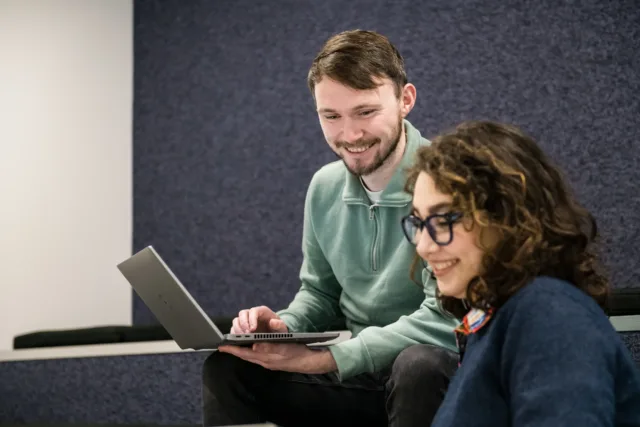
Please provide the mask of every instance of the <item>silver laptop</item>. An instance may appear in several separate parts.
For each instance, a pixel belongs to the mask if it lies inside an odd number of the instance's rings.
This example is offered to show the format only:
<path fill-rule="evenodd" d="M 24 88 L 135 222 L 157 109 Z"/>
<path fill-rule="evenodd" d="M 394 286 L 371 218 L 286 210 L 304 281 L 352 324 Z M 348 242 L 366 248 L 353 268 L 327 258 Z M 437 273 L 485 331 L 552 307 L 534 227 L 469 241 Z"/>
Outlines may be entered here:
<path fill-rule="evenodd" d="M 148 246 L 117 266 L 137 294 L 175 341 L 181 349 L 215 349 L 221 345 L 237 345 L 248 346 L 257 342 L 291 342 L 308 344 L 325 342 L 340 337 L 339 332 L 303 333 L 268 333 L 222 334 L 210 318 L 202 309 L 166 264 L 152 246 Z"/>

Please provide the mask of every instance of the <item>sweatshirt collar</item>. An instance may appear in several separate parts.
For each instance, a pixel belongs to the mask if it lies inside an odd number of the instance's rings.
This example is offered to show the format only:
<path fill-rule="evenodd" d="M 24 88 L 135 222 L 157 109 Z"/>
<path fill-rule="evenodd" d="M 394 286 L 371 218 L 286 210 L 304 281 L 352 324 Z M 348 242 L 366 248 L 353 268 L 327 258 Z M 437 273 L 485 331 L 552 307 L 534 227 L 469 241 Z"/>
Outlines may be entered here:
<path fill-rule="evenodd" d="M 375 204 L 382 206 L 404 206 L 411 202 L 411 195 L 405 192 L 404 188 L 406 180 L 406 169 L 411 166 L 414 159 L 414 154 L 419 147 L 425 142 L 420 133 L 410 122 L 404 119 L 403 124 L 405 128 L 406 139 L 405 150 L 401 160 L 389 183 L 381 193 L 379 202 Z M 359 178 L 350 172 L 345 167 L 346 183 L 342 195 L 342 200 L 348 204 L 362 204 L 369 205 L 370 202 Z"/>

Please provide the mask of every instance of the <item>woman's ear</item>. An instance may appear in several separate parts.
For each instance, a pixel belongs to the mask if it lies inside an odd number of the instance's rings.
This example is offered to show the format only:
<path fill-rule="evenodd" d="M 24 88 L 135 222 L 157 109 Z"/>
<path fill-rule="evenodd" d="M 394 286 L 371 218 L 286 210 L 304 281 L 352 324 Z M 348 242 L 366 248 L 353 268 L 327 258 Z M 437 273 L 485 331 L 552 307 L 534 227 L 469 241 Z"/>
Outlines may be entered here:
<path fill-rule="evenodd" d="M 498 246 L 500 242 L 504 240 L 504 234 L 503 230 L 495 226 L 489 225 L 485 227 L 479 227 L 478 243 L 481 248 L 488 251 L 492 251 Z"/>

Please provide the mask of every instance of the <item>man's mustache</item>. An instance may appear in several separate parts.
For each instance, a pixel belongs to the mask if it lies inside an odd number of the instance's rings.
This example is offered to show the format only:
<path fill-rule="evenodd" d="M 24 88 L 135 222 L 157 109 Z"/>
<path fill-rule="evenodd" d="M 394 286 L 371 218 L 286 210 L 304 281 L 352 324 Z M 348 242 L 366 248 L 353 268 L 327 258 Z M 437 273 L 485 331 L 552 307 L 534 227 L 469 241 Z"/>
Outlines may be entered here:
<path fill-rule="evenodd" d="M 346 148 L 344 147 L 353 148 L 361 148 L 370 146 L 379 142 L 380 142 L 380 138 L 375 138 L 373 139 L 367 139 L 369 140 L 362 139 L 355 142 L 350 143 L 343 141 L 336 141 L 335 145 L 336 145 L 337 148 Z"/>

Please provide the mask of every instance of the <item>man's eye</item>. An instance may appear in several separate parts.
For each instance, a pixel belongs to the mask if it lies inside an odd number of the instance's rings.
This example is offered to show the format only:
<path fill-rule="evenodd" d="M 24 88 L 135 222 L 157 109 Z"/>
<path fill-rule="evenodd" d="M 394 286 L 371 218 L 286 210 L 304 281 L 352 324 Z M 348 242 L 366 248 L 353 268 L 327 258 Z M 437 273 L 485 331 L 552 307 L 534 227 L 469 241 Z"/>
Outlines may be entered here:
<path fill-rule="evenodd" d="M 325 116 L 325 119 L 329 120 L 333 120 L 337 118 L 339 116 L 333 115 L 328 115 L 330 116 Z"/>
<path fill-rule="evenodd" d="M 373 110 L 367 110 L 362 112 L 361 111 L 360 115 L 365 116 L 369 115 L 375 111 Z"/>

